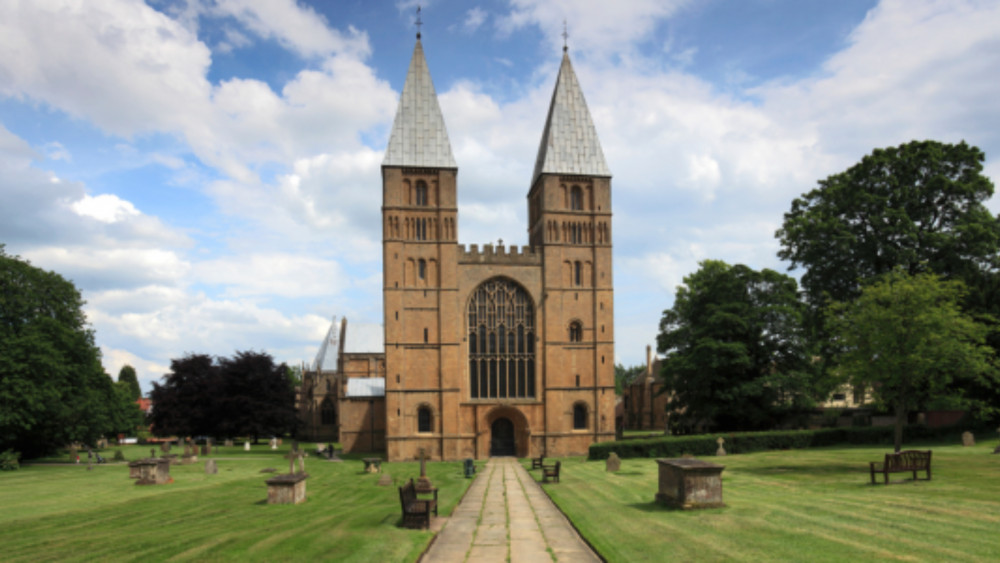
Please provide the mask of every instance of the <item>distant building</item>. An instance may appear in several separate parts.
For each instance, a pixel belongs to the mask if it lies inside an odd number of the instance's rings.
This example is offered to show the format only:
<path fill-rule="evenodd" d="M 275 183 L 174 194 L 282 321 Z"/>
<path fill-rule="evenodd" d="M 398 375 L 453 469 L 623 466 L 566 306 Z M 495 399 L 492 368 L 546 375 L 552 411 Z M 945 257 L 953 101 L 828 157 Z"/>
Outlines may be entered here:
<path fill-rule="evenodd" d="M 305 440 L 323 442 L 340 442 L 345 451 L 377 451 L 385 448 L 385 386 L 383 328 L 379 325 L 348 323 L 347 318 L 335 318 L 311 368 L 305 371 L 299 393 L 299 415 L 303 424 L 298 435 Z"/>
<path fill-rule="evenodd" d="M 647 345 L 646 352 L 646 369 L 644 373 L 639 375 L 631 384 L 624 387 L 622 399 L 624 409 L 623 416 L 624 430 L 646 430 L 663 432 L 667 429 L 668 417 L 666 407 L 670 394 L 662 392 L 664 385 L 660 370 L 660 360 L 654 357 L 651 347 Z"/>

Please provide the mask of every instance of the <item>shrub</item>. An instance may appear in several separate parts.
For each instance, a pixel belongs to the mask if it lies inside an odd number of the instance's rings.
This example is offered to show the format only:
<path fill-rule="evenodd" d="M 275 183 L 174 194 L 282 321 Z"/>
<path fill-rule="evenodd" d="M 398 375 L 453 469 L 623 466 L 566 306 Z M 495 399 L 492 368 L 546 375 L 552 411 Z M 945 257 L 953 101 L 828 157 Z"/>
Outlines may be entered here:
<path fill-rule="evenodd" d="M 876 427 L 827 428 L 815 430 L 799 430 L 708 434 L 684 436 L 673 436 L 595 443 L 590 446 L 588 458 L 592 460 L 605 460 L 613 451 L 621 458 L 650 457 L 680 457 L 685 454 L 696 456 L 713 456 L 718 448 L 717 438 L 721 436 L 725 439 L 724 447 L 729 454 L 748 453 L 762 451 L 796 449 L 845 445 L 893 445 L 893 426 Z M 988 428 L 969 428 L 965 425 L 936 428 L 929 428 L 923 425 L 912 425 L 904 428 L 904 440 L 908 442 L 927 440 L 953 439 L 957 441 L 961 432 L 967 429 L 989 433 Z"/>
<path fill-rule="evenodd" d="M 11 471 L 19 469 L 19 461 L 20 454 L 12 449 L 8 449 L 0 454 L 0 471 Z"/>
<path fill-rule="evenodd" d="M 125 458 L 122 451 L 120 449 L 116 450 L 113 456 L 113 460 L 116 461 L 125 461 Z"/>

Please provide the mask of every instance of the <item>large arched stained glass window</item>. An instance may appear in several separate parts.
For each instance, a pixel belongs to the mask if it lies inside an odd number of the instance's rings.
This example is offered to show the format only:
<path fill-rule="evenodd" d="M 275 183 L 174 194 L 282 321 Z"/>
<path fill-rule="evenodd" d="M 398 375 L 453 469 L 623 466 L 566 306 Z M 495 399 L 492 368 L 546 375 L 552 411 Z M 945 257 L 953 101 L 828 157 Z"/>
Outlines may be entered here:
<path fill-rule="evenodd" d="M 483 283 L 474 291 L 468 306 L 468 326 L 470 395 L 471 399 L 518 398 L 535 398 L 535 342 L 533 305 L 526 291 L 516 283 L 502 278 L 494 278 Z"/>

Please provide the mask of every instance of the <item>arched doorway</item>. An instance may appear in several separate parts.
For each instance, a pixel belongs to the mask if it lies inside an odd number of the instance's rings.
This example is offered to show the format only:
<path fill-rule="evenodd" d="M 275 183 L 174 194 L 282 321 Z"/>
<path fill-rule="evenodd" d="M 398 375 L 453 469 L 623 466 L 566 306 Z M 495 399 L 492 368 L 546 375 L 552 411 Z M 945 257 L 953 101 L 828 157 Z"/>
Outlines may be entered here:
<path fill-rule="evenodd" d="M 493 421 L 491 425 L 491 439 L 490 456 L 516 456 L 516 451 L 515 430 L 513 422 L 509 418 L 501 417 Z"/>

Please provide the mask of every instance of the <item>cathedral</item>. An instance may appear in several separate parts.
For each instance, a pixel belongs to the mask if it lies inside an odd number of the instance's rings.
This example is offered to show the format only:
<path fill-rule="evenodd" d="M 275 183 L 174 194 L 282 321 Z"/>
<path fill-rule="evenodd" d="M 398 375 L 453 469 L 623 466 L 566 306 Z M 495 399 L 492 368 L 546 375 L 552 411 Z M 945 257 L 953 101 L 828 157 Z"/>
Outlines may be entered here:
<path fill-rule="evenodd" d="M 347 451 L 384 451 L 390 460 L 414 459 L 422 449 L 432 459 L 449 460 L 495 456 L 561 456 L 586 454 L 590 444 L 615 438 L 614 327 L 611 227 L 611 176 L 577 77 L 565 48 L 527 191 L 528 245 L 522 246 L 458 244 L 458 168 L 418 34 L 382 166 L 384 338 L 369 340 L 381 349 L 341 354 L 335 361 L 337 369 L 308 374 L 302 388 L 305 435 L 339 440 Z M 350 339 L 351 326 L 341 326 L 340 345 Z M 362 386 L 355 379 L 371 379 Z"/>

